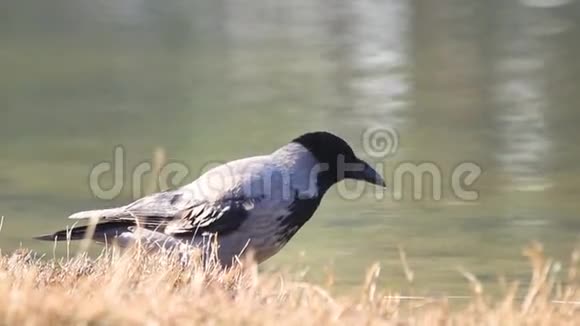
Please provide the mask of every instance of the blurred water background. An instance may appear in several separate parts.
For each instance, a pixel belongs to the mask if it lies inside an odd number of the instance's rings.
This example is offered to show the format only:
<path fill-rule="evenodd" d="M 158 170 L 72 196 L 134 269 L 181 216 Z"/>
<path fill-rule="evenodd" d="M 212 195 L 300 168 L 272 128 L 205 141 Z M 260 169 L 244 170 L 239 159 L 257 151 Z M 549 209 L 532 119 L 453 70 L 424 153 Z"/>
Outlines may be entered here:
<path fill-rule="evenodd" d="M 380 260 L 384 285 L 394 289 L 407 287 L 396 247 L 402 245 L 415 272 L 414 286 L 422 293 L 465 293 L 465 282 L 456 270 L 460 265 L 491 285 L 501 275 L 525 281 L 529 271 L 520 250 L 531 240 L 541 241 L 549 254 L 564 263 L 578 242 L 580 226 L 580 109 L 580 3 L 566 0 L 314 1 L 53 0 L 47 1 L 2 1 L 0 7 L 0 215 L 5 216 L 0 242 L 3 253 L 23 246 L 51 255 L 53 245 L 32 240 L 31 236 L 67 225 L 66 216 L 77 210 L 121 204 L 131 199 L 131 180 L 127 179 L 122 195 L 109 202 L 95 197 L 88 187 L 89 171 L 99 162 L 111 160 L 116 144 L 126 149 L 126 170 L 151 159 L 156 148 L 164 149 L 168 161 L 185 163 L 193 171 L 184 182 L 194 179 L 204 164 L 269 152 L 306 130 L 330 130 L 346 138 L 364 158 L 385 165 L 385 180 L 392 182 L 394 169 L 402 162 L 433 162 L 444 173 L 442 200 L 413 200 L 411 188 L 400 201 L 390 192 L 380 201 L 370 193 L 356 201 L 347 201 L 331 190 L 315 216 L 280 254 L 267 263 L 263 269 L 310 267 L 311 278 L 323 280 L 322 272 L 333 269 L 339 286 L 359 285 L 369 264 Z M 364 155 L 360 137 L 365 129 L 375 125 L 396 129 L 401 140 L 396 154 L 380 160 Z M 450 190 L 449 173 L 463 161 L 476 162 L 484 171 L 474 187 L 481 197 L 472 203 L 458 200 Z"/>

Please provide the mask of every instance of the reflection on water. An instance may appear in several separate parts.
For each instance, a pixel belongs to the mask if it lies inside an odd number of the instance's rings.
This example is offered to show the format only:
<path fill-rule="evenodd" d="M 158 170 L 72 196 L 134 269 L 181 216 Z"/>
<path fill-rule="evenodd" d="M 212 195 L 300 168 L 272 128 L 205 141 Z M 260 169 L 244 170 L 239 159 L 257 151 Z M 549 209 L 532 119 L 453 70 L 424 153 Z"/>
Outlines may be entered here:
<path fill-rule="evenodd" d="M 510 17 L 512 24 L 517 25 L 502 32 L 498 37 L 498 57 L 494 73 L 495 81 L 492 92 L 497 110 L 495 116 L 496 121 L 498 147 L 495 155 L 501 168 L 509 177 L 511 190 L 534 190 L 541 191 L 552 185 L 546 172 L 548 162 L 542 158 L 552 156 L 548 125 L 546 119 L 546 113 L 549 108 L 548 97 L 546 93 L 547 81 L 543 79 L 542 75 L 550 70 L 550 53 L 559 49 L 551 49 L 541 42 L 539 35 L 534 35 L 523 21 L 526 17 Z"/>
<path fill-rule="evenodd" d="M 342 49 L 336 50 L 344 52 L 345 58 L 343 75 L 337 77 L 337 83 L 346 82 L 343 98 L 349 105 L 353 115 L 353 119 L 357 119 L 363 126 L 376 125 L 387 126 L 400 129 L 404 128 L 408 115 L 406 111 L 407 103 L 405 96 L 409 91 L 408 76 L 406 70 L 408 66 L 408 41 L 406 36 L 409 32 L 409 4 L 404 2 L 399 3 L 393 2 L 357 1 L 343 8 L 343 15 L 348 17 L 349 23 L 345 23 L 341 35 L 335 36 L 344 44 Z"/>
<path fill-rule="evenodd" d="M 499 274 L 524 278 L 527 274 L 519 249 L 532 239 L 541 240 L 556 259 L 564 259 L 579 238 L 580 146 L 578 142 L 580 63 L 579 3 L 571 1 L 426 1 L 252 2 L 225 1 L 205 2 L 132 0 L 112 1 L 61 1 L 4 4 L 0 21 L 0 70 L 0 141 L 3 151 L 0 161 L 0 214 L 7 217 L 0 241 L 3 250 L 24 246 L 51 253 L 50 246 L 30 240 L 30 236 L 64 225 L 63 217 L 76 210 L 118 204 L 129 200 L 130 189 L 112 203 L 95 199 L 87 189 L 89 168 L 112 157 L 113 148 L 120 143 L 127 150 L 127 169 L 151 158 L 154 148 L 164 147 L 172 161 L 184 162 L 191 168 L 190 181 L 208 161 L 222 161 L 270 151 L 305 130 L 327 129 L 345 136 L 362 155 L 361 135 L 366 128 L 379 125 L 395 128 L 401 137 L 396 155 L 375 162 L 384 164 L 388 183 L 400 162 L 433 162 L 443 171 L 443 200 L 412 200 L 412 189 L 403 189 L 404 200 L 393 200 L 392 192 L 379 201 L 369 195 L 358 201 L 346 201 L 332 190 L 315 217 L 284 251 L 263 268 L 295 265 L 297 257 L 316 272 L 331 264 L 341 285 L 357 284 L 367 265 L 380 259 L 389 287 L 405 287 L 396 245 L 404 246 L 417 276 L 417 285 L 424 291 L 460 292 L 466 287 L 455 271 L 460 264 L 490 282 Z M 481 198 L 475 202 L 462 202 L 451 193 L 449 178 L 454 167 L 465 161 L 478 163 L 485 171 L 475 187 Z"/>

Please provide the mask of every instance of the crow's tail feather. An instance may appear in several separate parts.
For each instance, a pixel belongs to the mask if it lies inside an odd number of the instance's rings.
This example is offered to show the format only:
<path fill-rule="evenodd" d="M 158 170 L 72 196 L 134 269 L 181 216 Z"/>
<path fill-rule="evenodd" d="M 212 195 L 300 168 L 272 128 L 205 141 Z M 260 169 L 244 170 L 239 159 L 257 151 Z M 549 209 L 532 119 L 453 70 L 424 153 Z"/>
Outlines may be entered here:
<path fill-rule="evenodd" d="M 136 225 L 130 221 L 107 221 L 96 224 L 92 238 L 97 241 L 103 242 L 107 239 L 112 239 L 121 233 L 129 231 L 129 228 Z M 90 227 L 88 224 L 83 226 L 75 226 L 69 229 L 61 230 L 54 233 L 35 237 L 34 238 L 39 240 L 52 241 L 81 240 L 85 238 Z"/>

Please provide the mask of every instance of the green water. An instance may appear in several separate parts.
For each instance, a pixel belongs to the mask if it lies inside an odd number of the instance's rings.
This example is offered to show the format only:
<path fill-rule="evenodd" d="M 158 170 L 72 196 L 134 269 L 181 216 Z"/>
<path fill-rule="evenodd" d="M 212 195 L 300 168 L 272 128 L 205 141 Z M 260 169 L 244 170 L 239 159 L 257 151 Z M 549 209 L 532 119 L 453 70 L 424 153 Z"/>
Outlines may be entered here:
<path fill-rule="evenodd" d="M 384 286 L 406 288 L 396 246 L 403 245 L 416 278 L 414 286 L 420 293 L 464 293 L 466 286 L 456 267 L 463 266 L 491 285 L 501 275 L 526 281 L 528 269 L 520 250 L 532 240 L 541 241 L 550 255 L 563 262 L 578 243 L 580 231 L 580 130 L 580 3 L 569 1 L 306 1 L 217 1 L 83 0 L 2 2 L 0 11 L 0 214 L 5 216 L 0 245 L 5 252 L 22 246 L 50 254 L 52 245 L 31 240 L 32 236 L 67 225 L 66 216 L 77 210 L 121 204 L 131 199 L 131 181 L 128 175 L 121 195 L 111 201 L 96 198 L 89 186 L 89 172 L 98 162 L 111 161 L 116 144 L 126 150 L 125 170 L 130 171 L 141 162 L 150 161 L 156 148 L 164 148 L 168 161 L 187 165 L 192 173 L 183 182 L 191 181 L 205 164 L 269 152 L 305 131 L 328 129 L 347 139 L 360 155 L 374 163 L 383 163 L 385 178 L 391 186 L 400 163 L 432 162 L 443 172 L 442 200 L 412 198 L 411 182 L 404 183 L 398 200 L 390 190 L 381 201 L 374 198 L 372 187 L 361 199 L 350 202 L 331 190 L 315 216 L 280 254 L 266 264 L 265 269 L 310 267 L 313 279 L 327 268 L 335 272 L 339 285 L 355 285 L 362 281 L 366 268 L 375 261 L 381 261 Z M 395 154 L 383 159 L 366 155 L 361 142 L 363 131 L 374 125 L 397 130 L 400 144 Z M 471 189 L 479 191 L 479 200 L 466 202 L 456 198 L 450 189 L 450 174 L 460 162 L 475 162 L 484 172 Z"/>

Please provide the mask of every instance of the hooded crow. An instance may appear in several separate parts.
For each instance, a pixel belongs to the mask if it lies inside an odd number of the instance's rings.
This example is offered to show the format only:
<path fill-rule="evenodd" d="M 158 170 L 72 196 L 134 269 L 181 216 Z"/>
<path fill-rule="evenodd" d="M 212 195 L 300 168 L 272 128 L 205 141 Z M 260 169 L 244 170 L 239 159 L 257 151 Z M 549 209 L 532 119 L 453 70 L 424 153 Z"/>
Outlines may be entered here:
<path fill-rule="evenodd" d="M 357 157 L 350 146 L 341 138 L 328 132 L 312 132 L 300 136 L 268 155 L 258 156 L 232 161 L 209 170 L 191 183 L 176 190 L 161 192 L 144 197 L 122 207 L 78 212 L 68 217 L 72 219 L 90 219 L 96 222 L 85 226 L 77 226 L 48 235 L 37 237 L 42 240 L 79 240 L 88 236 L 100 243 L 114 242 L 123 248 L 136 243 L 167 248 L 173 248 L 192 245 L 205 250 L 215 244 L 215 251 L 222 265 L 231 265 L 237 257 L 251 249 L 258 263 L 262 262 L 278 252 L 313 215 L 327 190 L 336 183 L 344 179 L 360 180 L 384 187 L 385 183 L 379 174 L 367 163 Z"/>

